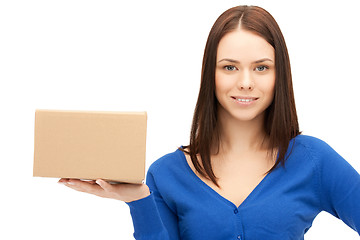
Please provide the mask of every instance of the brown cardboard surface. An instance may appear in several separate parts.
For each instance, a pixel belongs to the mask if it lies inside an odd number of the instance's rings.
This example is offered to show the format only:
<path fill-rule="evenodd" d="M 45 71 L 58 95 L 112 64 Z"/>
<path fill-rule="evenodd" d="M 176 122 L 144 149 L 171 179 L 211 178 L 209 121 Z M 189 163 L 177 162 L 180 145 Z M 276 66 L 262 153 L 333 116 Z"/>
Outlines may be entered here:
<path fill-rule="evenodd" d="M 35 136 L 33 176 L 45 177 L 90 179 L 94 180 L 100 178 L 111 181 L 133 183 L 141 183 L 145 177 L 146 126 L 147 124 L 147 116 L 146 112 L 112 112 L 78 111 L 36 110 L 35 115 Z"/>

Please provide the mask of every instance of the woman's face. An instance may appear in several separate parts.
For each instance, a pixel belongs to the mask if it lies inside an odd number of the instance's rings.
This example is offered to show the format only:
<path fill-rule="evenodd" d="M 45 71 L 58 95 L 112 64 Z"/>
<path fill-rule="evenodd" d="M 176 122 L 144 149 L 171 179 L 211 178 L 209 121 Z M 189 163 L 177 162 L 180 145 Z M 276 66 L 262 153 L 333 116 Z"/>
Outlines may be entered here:
<path fill-rule="evenodd" d="M 220 40 L 217 51 L 217 59 L 215 75 L 215 93 L 220 106 L 219 113 L 224 117 L 234 118 L 241 121 L 247 121 L 252 120 L 264 115 L 265 111 L 271 103 L 274 95 L 275 77 L 275 57 L 274 48 L 264 39 L 258 35 L 249 31 L 241 29 L 238 29 L 227 34 Z"/>

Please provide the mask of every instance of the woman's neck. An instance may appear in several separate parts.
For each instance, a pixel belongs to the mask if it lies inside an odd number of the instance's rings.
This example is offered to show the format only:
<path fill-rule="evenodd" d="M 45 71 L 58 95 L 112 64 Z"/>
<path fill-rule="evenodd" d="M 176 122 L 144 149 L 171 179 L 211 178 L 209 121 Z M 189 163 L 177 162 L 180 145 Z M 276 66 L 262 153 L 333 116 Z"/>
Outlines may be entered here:
<path fill-rule="evenodd" d="M 267 140 L 265 132 L 264 122 L 264 118 L 265 114 L 261 114 L 254 119 L 249 121 L 241 121 L 234 118 L 226 114 L 219 114 L 219 126 L 220 138 L 219 153 L 227 155 L 228 154 L 242 155 L 245 152 L 264 151 L 268 151 L 267 144 Z"/>

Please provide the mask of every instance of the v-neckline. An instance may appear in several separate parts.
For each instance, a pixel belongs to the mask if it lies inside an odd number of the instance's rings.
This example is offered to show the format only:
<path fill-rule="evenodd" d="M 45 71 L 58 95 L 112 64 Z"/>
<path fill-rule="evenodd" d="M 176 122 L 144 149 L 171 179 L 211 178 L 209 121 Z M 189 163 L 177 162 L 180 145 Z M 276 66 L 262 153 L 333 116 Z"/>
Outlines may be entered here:
<path fill-rule="evenodd" d="M 270 174 L 271 173 L 267 173 L 262 179 L 255 187 L 238 206 L 233 202 L 222 195 L 217 191 L 210 186 L 199 177 L 193 170 L 189 165 L 186 158 L 185 153 L 180 150 L 178 150 L 184 163 L 186 168 L 189 172 L 192 177 L 201 185 L 202 185 L 204 189 L 213 195 L 217 198 L 222 199 L 222 201 L 226 203 L 232 207 L 233 208 L 239 209 L 244 206 L 247 202 L 251 200 L 251 199 L 263 184 Z"/>

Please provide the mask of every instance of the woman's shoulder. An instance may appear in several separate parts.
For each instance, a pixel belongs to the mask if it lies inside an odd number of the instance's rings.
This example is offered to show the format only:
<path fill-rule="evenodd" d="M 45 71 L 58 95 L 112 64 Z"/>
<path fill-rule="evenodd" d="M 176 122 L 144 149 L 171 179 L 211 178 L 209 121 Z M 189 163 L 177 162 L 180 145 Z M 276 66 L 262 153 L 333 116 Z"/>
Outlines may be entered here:
<path fill-rule="evenodd" d="M 293 145 L 298 149 L 300 153 L 305 154 L 319 167 L 322 165 L 334 164 L 336 162 L 346 162 L 340 155 L 340 154 L 333 149 L 328 143 L 323 140 L 313 136 L 305 135 L 299 135 L 292 140 L 294 140 Z"/>
<path fill-rule="evenodd" d="M 301 135 L 303 134 L 296 136 L 292 141 L 292 145 L 293 143 L 295 147 L 299 147 L 304 148 L 309 151 L 312 152 L 316 152 L 320 153 L 324 151 L 332 150 L 332 148 L 323 140 L 319 138 L 313 136 L 307 135 Z"/>
<path fill-rule="evenodd" d="M 175 151 L 167 154 L 161 157 L 152 163 L 149 168 L 147 173 L 146 182 L 151 190 L 157 189 L 156 191 L 160 192 L 165 196 L 170 197 L 169 193 L 174 192 L 173 189 L 176 188 L 179 190 L 182 185 L 183 189 L 192 184 L 191 182 L 190 171 L 189 171 L 184 153 L 181 149 L 176 149 Z M 181 193 L 179 192 L 174 195 Z"/>
<path fill-rule="evenodd" d="M 149 172 L 153 173 L 162 172 L 170 172 L 175 171 L 181 167 L 182 160 L 183 162 L 184 160 L 184 154 L 179 148 L 174 151 L 166 154 L 161 157 L 152 163 L 149 168 Z"/>
<path fill-rule="evenodd" d="M 324 141 L 321 139 L 313 136 L 300 134 L 294 138 L 295 142 L 297 142 L 307 147 L 319 146 L 320 145 L 326 144 L 325 141 Z"/>

